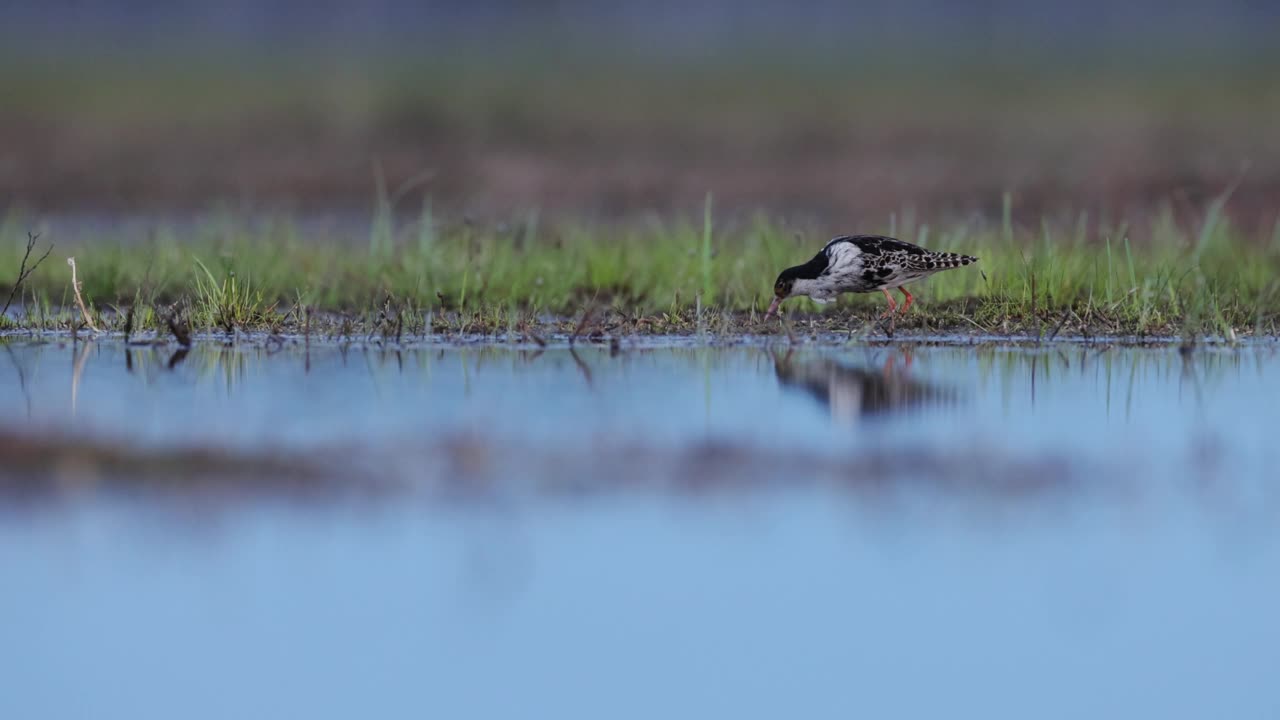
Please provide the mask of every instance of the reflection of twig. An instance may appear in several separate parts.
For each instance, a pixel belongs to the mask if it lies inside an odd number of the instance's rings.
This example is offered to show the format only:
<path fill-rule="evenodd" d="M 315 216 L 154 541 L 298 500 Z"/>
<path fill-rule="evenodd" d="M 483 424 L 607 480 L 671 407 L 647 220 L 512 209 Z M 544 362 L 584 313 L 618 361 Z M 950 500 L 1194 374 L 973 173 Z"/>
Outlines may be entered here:
<path fill-rule="evenodd" d="M 182 346 L 173 353 L 168 362 L 168 369 L 171 370 L 175 369 L 187 356 L 190 351 L 189 346 Z"/>
<path fill-rule="evenodd" d="M 1190 353 L 1182 353 L 1181 381 L 1185 381 L 1190 378 L 1197 408 L 1203 407 L 1203 397 L 1199 374 L 1196 370 L 1195 356 Z"/>
<path fill-rule="evenodd" d="M 18 361 L 12 349 L 8 344 L 4 344 L 5 350 L 11 361 L 18 376 L 19 381 L 19 385 L 24 397 L 27 409 L 27 415 L 29 419 L 32 413 L 31 408 L 31 399 L 29 391 L 27 387 L 25 373 L 21 365 Z"/>
<path fill-rule="evenodd" d="M 28 232 L 28 238 L 25 252 L 20 265 L 19 273 L 4 306 L 0 311 L 0 316 L 4 316 L 23 283 L 47 257 L 53 249 L 52 244 L 40 258 L 28 269 L 26 264 L 40 235 Z"/>
<path fill-rule="evenodd" d="M 304 303 L 301 308 L 304 318 L 304 374 L 309 374 L 311 365 L 310 358 L 310 325 L 311 313 L 309 308 Z"/>
<path fill-rule="evenodd" d="M 73 418 L 76 414 L 78 395 L 78 389 L 89 349 L 93 344 L 92 340 L 84 342 L 74 363 L 72 383 L 72 412 Z"/>
<path fill-rule="evenodd" d="M 74 257 L 68 257 L 67 262 L 71 269 L 73 291 L 78 305 L 87 326 L 94 332 L 100 332 L 94 324 L 91 318 L 88 310 L 82 298 L 80 284 L 77 279 L 76 270 L 76 266 Z"/>
<path fill-rule="evenodd" d="M 1034 410 L 1036 401 L 1036 373 L 1038 362 L 1038 358 L 1033 356 L 1031 360 L 1030 387 L 1030 397 L 1032 409 Z"/>
<path fill-rule="evenodd" d="M 592 376 L 590 368 L 581 359 L 577 354 L 575 349 L 570 345 L 570 354 L 575 363 L 582 374 L 588 387 L 592 387 Z"/>

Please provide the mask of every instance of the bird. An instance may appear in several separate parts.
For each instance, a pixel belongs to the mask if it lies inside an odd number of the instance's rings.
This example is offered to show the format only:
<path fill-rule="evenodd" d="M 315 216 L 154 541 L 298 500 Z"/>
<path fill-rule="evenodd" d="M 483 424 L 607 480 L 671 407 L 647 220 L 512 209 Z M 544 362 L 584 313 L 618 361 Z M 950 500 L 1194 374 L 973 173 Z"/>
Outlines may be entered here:
<path fill-rule="evenodd" d="M 905 298 L 900 311 L 905 315 L 915 299 L 905 287 L 907 283 L 927 277 L 939 271 L 965 266 L 978 261 L 977 257 L 955 253 L 934 251 L 895 238 L 879 235 L 846 235 L 833 238 L 809 262 L 782 270 L 774 284 L 774 298 L 765 315 L 766 320 L 776 312 L 781 302 L 790 297 L 803 295 L 820 304 L 830 302 L 845 292 L 863 293 L 881 290 L 888 301 L 888 310 L 880 317 L 888 318 L 899 306 L 889 291 L 897 288 Z"/>

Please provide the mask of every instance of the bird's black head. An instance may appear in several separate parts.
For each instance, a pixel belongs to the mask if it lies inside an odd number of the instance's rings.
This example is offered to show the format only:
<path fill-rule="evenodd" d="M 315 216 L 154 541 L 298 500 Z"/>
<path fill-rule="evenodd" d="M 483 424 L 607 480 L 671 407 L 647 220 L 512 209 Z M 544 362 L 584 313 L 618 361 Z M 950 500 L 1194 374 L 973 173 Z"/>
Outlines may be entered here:
<path fill-rule="evenodd" d="M 827 267 L 828 261 L 825 252 L 820 252 L 807 263 L 785 269 L 778 276 L 774 285 L 775 298 L 766 314 L 766 319 L 776 311 L 781 301 L 795 294 L 795 286 L 798 280 L 809 280 L 817 278 Z"/>
<path fill-rule="evenodd" d="M 791 296 L 797 280 L 817 278 L 826 265 L 823 257 L 824 263 L 820 266 L 813 262 L 785 269 L 778 276 L 774 285 L 774 292 L 777 297 L 783 299 Z"/>
<path fill-rule="evenodd" d="M 777 298 L 784 299 L 790 296 L 796 279 L 794 272 L 794 268 L 790 268 L 780 273 L 775 282 L 774 287 L 774 293 Z"/>

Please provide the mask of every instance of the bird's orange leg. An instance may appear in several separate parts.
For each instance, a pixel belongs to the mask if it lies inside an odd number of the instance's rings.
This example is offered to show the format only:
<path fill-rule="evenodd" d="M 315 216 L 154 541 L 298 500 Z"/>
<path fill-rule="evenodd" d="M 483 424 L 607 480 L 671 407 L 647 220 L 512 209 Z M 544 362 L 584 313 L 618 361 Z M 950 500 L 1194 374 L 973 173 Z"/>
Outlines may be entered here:
<path fill-rule="evenodd" d="M 886 312 L 880 316 L 882 318 L 886 318 L 892 315 L 897 308 L 897 304 L 887 288 L 881 288 L 888 302 L 888 308 Z"/>
<path fill-rule="evenodd" d="M 913 302 L 914 298 L 905 287 L 899 287 L 900 292 L 902 293 L 905 299 L 900 312 L 905 315 Z"/>

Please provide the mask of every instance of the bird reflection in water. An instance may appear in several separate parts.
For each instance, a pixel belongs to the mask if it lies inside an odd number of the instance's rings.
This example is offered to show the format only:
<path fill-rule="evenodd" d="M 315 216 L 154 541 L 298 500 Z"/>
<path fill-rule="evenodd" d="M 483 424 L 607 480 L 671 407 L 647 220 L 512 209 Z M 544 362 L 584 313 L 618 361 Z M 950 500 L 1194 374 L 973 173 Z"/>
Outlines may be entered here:
<path fill-rule="evenodd" d="M 784 356 L 773 355 L 776 378 L 785 387 L 800 389 L 828 407 L 833 422 L 849 427 L 861 421 L 934 406 L 950 406 L 957 403 L 958 395 L 955 390 L 911 378 L 909 354 L 903 366 L 898 366 L 893 355 L 879 368 L 869 364 L 862 366 L 821 357 L 799 358 L 789 352 Z"/>

